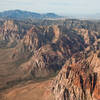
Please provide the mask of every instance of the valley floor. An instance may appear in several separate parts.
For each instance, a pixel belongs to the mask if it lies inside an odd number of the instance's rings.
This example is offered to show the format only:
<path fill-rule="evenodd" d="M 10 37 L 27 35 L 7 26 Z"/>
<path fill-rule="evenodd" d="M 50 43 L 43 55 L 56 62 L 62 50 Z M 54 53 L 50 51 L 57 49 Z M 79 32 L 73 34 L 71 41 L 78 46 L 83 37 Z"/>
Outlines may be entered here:
<path fill-rule="evenodd" d="M 46 90 L 49 90 L 49 85 L 51 81 L 51 80 L 48 81 L 46 81 L 34 83 L 30 82 L 32 83 L 26 83 L 28 84 L 21 86 L 23 85 L 18 85 L 12 88 L 7 90 L 4 92 L 2 92 L 0 100 L 47 100 L 47 94 L 48 96 L 49 91 Z M 48 99 L 49 100 L 53 100 L 53 96 L 50 96 Z"/>

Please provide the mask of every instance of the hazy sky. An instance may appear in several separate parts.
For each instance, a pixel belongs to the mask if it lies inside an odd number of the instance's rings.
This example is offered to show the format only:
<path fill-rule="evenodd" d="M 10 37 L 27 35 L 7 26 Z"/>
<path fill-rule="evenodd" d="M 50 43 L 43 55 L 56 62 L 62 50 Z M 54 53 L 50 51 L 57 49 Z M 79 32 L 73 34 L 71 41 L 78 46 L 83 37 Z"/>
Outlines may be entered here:
<path fill-rule="evenodd" d="M 50 12 L 54 12 L 58 14 L 64 14 L 62 15 L 73 14 L 91 14 L 100 13 L 100 0 L 0 0 L 0 11 L 8 10 L 19 9 L 24 10 L 37 12 L 42 13 Z"/>

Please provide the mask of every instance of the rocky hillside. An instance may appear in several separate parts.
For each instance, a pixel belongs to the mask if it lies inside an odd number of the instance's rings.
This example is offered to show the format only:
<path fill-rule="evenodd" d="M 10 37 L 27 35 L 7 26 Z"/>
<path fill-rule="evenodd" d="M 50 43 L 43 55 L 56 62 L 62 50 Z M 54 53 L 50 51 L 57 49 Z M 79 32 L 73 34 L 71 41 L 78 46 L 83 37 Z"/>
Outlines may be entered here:
<path fill-rule="evenodd" d="M 92 21 L 74 20 L 69 19 L 65 20 L 53 20 L 55 21 L 49 20 L 43 20 L 39 22 L 39 19 L 37 22 L 33 20 L 20 21 L 16 20 L 0 20 L 0 71 L 1 69 L 0 76 L 0 90 L 6 89 L 11 87 L 21 82 L 25 82 L 29 80 L 39 79 L 44 78 L 49 78 L 53 76 L 57 75 L 57 78 L 53 81 L 51 86 L 53 94 L 54 95 L 56 100 L 65 100 L 69 99 L 70 100 L 75 100 L 72 98 L 76 98 L 76 100 L 85 100 L 85 99 L 98 98 L 98 94 L 97 97 L 96 96 L 95 91 L 99 91 L 96 89 L 98 82 L 99 69 L 100 45 L 100 22 L 98 21 Z M 97 54 L 98 56 L 95 55 Z M 94 97 L 92 96 L 95 95 Z"/>
<path fill-rule="evenodd" d="M 100 88 L 100 59 L 97 54 L 99 53 L 93 53 L 95 54 L 91 54 L 88 58 L 83 54 L 78 54 L 71 58 L 74 59 L 75 59 L 77 61 L 70 60 L 71 61 L 70 65 L 68 61 L 66 61 L 66 62 L 62 69 L 54 80 L 52 81 L 51 85 L 52 89 L 51 87 L 51 92 L 52 92 L 55 98 L 55 100 L 99 100 L 100 98 L 100 92 L 99 94 Z M 77 56 L 77 58 L 75 57 Z M 76 59 L 79 59 L 77 60 Z"/>
<path fill-rule="evenodd" d="M 33 52 L 30 54 L 33 54 L 32 57 L 30 57 L 29 61 L 28 61 L 23 64 L 22 63 L 20 68 L 19 66 L 19 70 L 21 67 L 21 71 L 22 69 L 26 72 L 33 74 L 33 76 L 42 76 L 41 72 L 42 74 L 44 71 L 44 76 L 46 75 L 50 75 L 51 72 L 56 72 L 60 69 L 61 69 L 66 60 L 67 60 L 75 54 L 81 52 L 81 51 L 85 52 L 89 52 L 93 51 L 94 52 L 100 49 L 99 44 L 100 46 L 100 39 L 99 37 L 100 33 L 94 30 L 90 29 L 80 28 L 82 27 L 78 28 L 77 29 L 78 25 L 74 26 L 70 28 L 67 27 L 67 24 L 66 26 L 60 25 L 53 25 L 51 26 L 43 26 L 35 27 L 35 26 L 30 29 L 22 40 L 22 46 L 24 43 L 22 50 L 25 50 Z M 15 58 L 17 54 L 16 52 L 15 56 Z M 19 49 L 18 54 L 20 51 Z"/>

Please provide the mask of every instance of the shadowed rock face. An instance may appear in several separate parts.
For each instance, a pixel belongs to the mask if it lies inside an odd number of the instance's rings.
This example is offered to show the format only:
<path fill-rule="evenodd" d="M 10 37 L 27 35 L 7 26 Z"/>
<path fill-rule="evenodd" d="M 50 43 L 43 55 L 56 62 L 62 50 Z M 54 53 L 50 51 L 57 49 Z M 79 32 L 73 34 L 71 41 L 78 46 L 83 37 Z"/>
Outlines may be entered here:
<path fill-rule="evenodd" d="M 51 91 L 55 97 L 55 100 L 99 100 L 100 98 L 100 92 L 99 94 L 100 88 L 99 89 L 100 83 L 100 77 L 99 79 L 100 71 L 100 62 L 98 62 L 98 60 L 100 61 L 100 60 L 97 56 L 97 54 L 93 54 L 87 59 L 82 59 L 78 61 L 75 64 L 74 62 L 68 66 L 67 63 L 68 63 L 67 61 L 65 65 L 64 65 L 62 69 L 54 80 L 52 81 L 51 86 Z M 78 55 L 77 56 L 78 58 Z M 96 70 L 97 69 L 99 70 Z"/>
<path fill-rule="evenodd" d="M 17 25 L 14 24 L 13 21 L 7 20 L 9 21 L 5 21 L 3 25 L 0 29 L 0 42 L 5 42 L 5 47 L 6 45 L 10 46 L 14 41 L 16 42 L 18 42 L 16 41 L 20 39 L 20 35 L 18 33 L 18 29 Z M 2 45 L 4 44 L 2 43 L 1 43 Z M 1 47 L 2 47 L 2 46 L 1 45 Z"/>
<path fill-rule="evenodd" d="M 66 60 L 67 59 L 73 55 L 75 53 L 84 50 L 85 46 L 85 45 L 84 41 L 82 41 L 78 34 L 74 34 L 74 32 L 70 31 L 65 33 L 65 30 L 64 33 L 62 29 L 62 32 L 60 28 L 58 25 L 55 25 L 51 26 L 37 26 L 39 27 L 34 26 L 28 31 L 21 41 L 15 48 L 15 50 L 12 55 L 13 59 L 17 59 L 18 58 L 22 55 L 23 57 L 28 51 L 28 57 L 30 52 L 31 55 L 29 61 L 26 62 L 19 67 L 19 71 L 22 68 L 23 71 L 25 71 L 25 73 L 29 73 L 36 76 L 40 76 L 45 75 L 43 76 L 49 75 L 53 72 L 57 72 L 62 66 Z M 44 72 L 46 74 L 41 74 Z"/>
<path fill-rule="evenodd" d="M 65 61 L 71 57 L 75 54 L 82 51 L 87 52 L 95 51 L 99 49 L 100 48 L 97 48 L 99 44 L 98 45 L 99 38 L 98 40 L 99 33 L 94 31 L 89 31 L 86 29 L 80 29 L 82 28 L 77 29 L 75 28 L 69 29 L 64 26 L 56 25 L 52 26 L 44 26 L 34 27 L 27 33 L 22 41 L 24 45 L 25 48 L 26 46 L 26 50 L 34 52 L 33 53 L 33 54 L 29 61 L 24 64 L 23 63 L 19 69 L 21 68 L 26 72 L 30 73 L 34 76 L 39 76 L 37 77 L 44 75 L 42 74 L 43 72 L 45 73 L 44 76 L 49 75 L 51 74 L 49 73 L 55 72 L 61 69 L 61 68 L 65 62 Z M 93 38 L 93 39 L 90 38 L 94 37 Z M 87 54 L 86 54 L 87 56 L 89 55 Z"/>
<path fill-rule="evenodd" d="M 85 67 L 87 68 L 83 70 L 82 71 L 82 75 L 80 74 L 81 68 L 79 69 L 76 67 L 73 69 L 71 64 L 75 63 L 75 66 L 83 66 L 84 68 L 85 64 L 84 66 L 79 63 L 79 60 L 85 58 L 79 53 L 81 52 L 85 53 L 85 57 L 87 60 L 90 55 L 89 54 L 89 53 L 99 51 L 100 47 L 100 32 L 99 28 L 100 28 L 99 22 L 82 21 L 78 20 L 65 20 L 61 21 L 57 20 L 56 21 L 44 20 L 40 22 L 38 22 L 34 24 L 34 21 L 24 21 L 9 20 L 0 22 L 0 46 L 1 50 L 5 56 L 0 59 L 1 63 L 3 61 L 1 68 L 3 71 L 3 73 L 0 73 L 2 77 L 4 74 L 6 78 L 0 78 L 3 79 L 5 84 L 11 83 L 11 85 L 15 82 L 23 81 L 23 79 L 24 79 L 28 80 L 25 78 L 31 79 L 30 77 L 34 78 L 47 77 L 52 76 L 60 70 L 61 70 L 66 61 L 67 61 L 66 66 L 71 66 L 67 68 L 66 77 L 68 80 L 70 72 L 75 74 L 75 76 L 78 76 L 78 80 L 81 80 L 77 83 L 81 85 L 80 86 L 79 90 L 84 93 L 83 95 L 86 95 L 84 87 L 84 83 L 91 84 L 86 82 L 87 78 L 90 78 L 90 81 L 96 80 L 94 77 L 96 76 L 95 72 L 92 73 L 90 68 Z M 95 86 L 92 85 L 94 84 L 92 81 L 91 89 L 92 87 L 90 95 L 91 94 L 92 96 L 94 89 L 95 91 Z M 69 92 L 65 88 L 64 97 L 65 99 L 68 94 L 65 92 Z M 12 70 L 9 71 L 9 75 L 7 71 L 11 68 Z M 96 61 L 93 66 L 97 65 Z M 87 75 L 85 76 L 83 77 L 83 73 Z M 5 67 L 3 66 L 7 66 L 5 72 Z M 87 73 L 89 69 L 89 76 Z M 84 82 L 84 78 L 85 77 L 86 79 Z M 9 62 L 11 64 L 8 66 Z M 82 96 L 80 93 L 79 96 Z M 7 53 L 9 52 L 10 54 Z"/>
<path fill-rule="evenodd" d="M 56 72 L 61 69 L 62 66 L 66 60 L 67 59 L 71 57 L 74 53 L 84 50 L 85 46 L 84 42 L 82 41 L 81 40 L 77 34 L 74 38 L 74 36 L 71 37 L 68 33 L 68 35 L 66 35 L 67 33 L 60 36 L 58 35 L 59 36 L 55 36 L 60 33 L 60 31 L 56 33 L 54 32 L 52 27 L 49 27 L 48 31 L 52 29 L 52 31 L 51 31 L 53 34 L 51 38 L 51 39 L 47 35 L 48 35 L 51 34 L 49 31 L 49 34 L 47 32 L 45 36 L 44 37 L 42 33 L 41 37 L 36 36 L 41 33 L 39 32 L 35 33 L 33 32 L 30 37 L 32 39 L 30 39 L 27 37 L 24 42 L 25 45 L 23 45 L 27 47 L 25 48 L 29 50 L 27 51 L 30 51 L 30 48 L 27 48 L 31 46 L 31 49 L 33 53 L 33 55 L 30 59 L 29 61 L 24 64 L 20 65 L 22 66 L 18 68 L 20 69 L 21 67 L 25 72 L 29 72 L 28 71 L 33 75 L 37 76 L 41 76 L 42 77 L 44 75 L 44 76 L 49 75 L 51 74 L 49 73 Z M 45 38 L 46 35 L 48 37 L 46 38 Z M 73 33 L 70 34 L 74 35 Z M 43 39 L 40 38 L 42 37 Z M 40 46 L 39 44 L 40 42 Z M 43 74 L 41 73 L 45 73 Z M 47 39 L 48 38 L 50 39 Z M 57 39 L 54 39 L 55 38 Z M 80 42 L 77 42 L 78 41 Z M 53 43 L 54 42 L 56 43 Z"/>

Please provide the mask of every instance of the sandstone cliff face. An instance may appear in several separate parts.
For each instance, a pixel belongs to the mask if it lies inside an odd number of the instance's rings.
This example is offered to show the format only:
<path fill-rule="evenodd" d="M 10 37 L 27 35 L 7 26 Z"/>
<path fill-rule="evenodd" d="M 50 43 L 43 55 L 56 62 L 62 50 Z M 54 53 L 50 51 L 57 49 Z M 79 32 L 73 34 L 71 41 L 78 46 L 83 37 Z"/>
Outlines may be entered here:
<path fill-rule="evenodd" d="M 68 63 L 67 61 L 65 65 L 64 65 L 62 69 L 54 80 L 52 81 L 51 85 L 52 89 L 51 87 L 51 92 L 52 92 L 55 98 L 55 100 L 99 100 L 100 98 L 100 87 L 99 89 L 100 85 L 100 65 L 99 61 L 100 63 L 100 58 L 97 57 L 97 54 L 94 54 L 87 59 L 83 59 L 79 60 L 75 63 L 74 62 L 68 66 L 67 63 Z"/>
<path fill-rule="evenodd" d="M 15 84 L 16 82 L 16 77 L 18 73 L 17 81 L 18 80 L 21 79 L 32 76 L 33 77 L 46 77 L 54 75 L 57 72 L 62 69 L 62 68 L 65 63 L 65 66 L 70 66 L 72 70 L 73 63 L 74 64 L 76 65 L 74 66 L 81 66 L 79 70 L 78 67 L 74 68 L 79 71 L 78 72 L 71 70 L 71 73 L 78 77 L 78 80 L 80 80 L 81 75 L 81 70 L 83 74 L 87 75 L 83 77 L 85 77 L 87 81 L 89 76 L 87 73 L 89 69 L 89 73 L 93 80 L 94 74 L 95 73 L 97 73 L 98 67 L 95 67 L 99 63 L 99 59 L 95 61 L 96 57 L 95 56 L 92 64 L 90 65 L 89 63 L 89 67 L 90 66 L 94 65 L 94 69 L 87 68 L 87 65 L 81 65 L 81 63 L 83 63 L 78 61 L 83 61 L 84 58 L 88 60 L 86 61 L 84 60 L 87 63 L 91 61 L 91 58 L 89 53 L 99 51 L 100 49 L 100 35 L 99 24 L 97 23 L 87 21 L 73 20 L 66 20 L 60 23 L 58 20 L 58 22 L 45 21 L 46 24 L 41 23 L 36 25 L 32 24 L 29 20 L 29 22 L 16 21 L 8 20 L 2 23 L 2 26 L 0 23 L 0 46 L 1 48 L 3 43 L 3 47 L 7 47 L 9 49 L 10 53 L 10 57 L 6 56 L 4 57 L 10 59 L 12 66 L 13 67 L 11 67 L 13 71 L 18 70 L 15 72 L 11 72 L 14 74 L 9 74 L 9 76 L 13 77 L 14 75 L 14 78 L 9 78 L 9 82 L 10 81 L 12 81 L 15 77 Z M 77 89 L 81 91 L 80 93 L 79 91 L 79 97 L 83 96 L 84 99 L 86 93 L 82 95 L 83 91 L 81 88 L 81 85 L 78 81 L 78 84 L 80 84 L 80 87 Z M 81 69 L 81 67 L 83 67 L 86 66 L 86 71 Z M 82 52 L 86 54 L 84 56 L 79 53 Z M 73 81 L 74 80 L 72 75 L 71 77 Z M 78 88 L 75 84 L 75 88 Z M 72 93 L 72 90 L 69 91 Z M 55 93 L 57 93 L 56 91 L 55 89 Z M 6 69 L 10 69 L 10 66 L 9 68 Z M 64 70 L 67 71 L 67 70 L 68 69 Z M 2 69 L 4 68 L 3 66 Z M 58 94 L 59 96 L 59 91 Z"/>
<path fill-rule="evenodd" d="M 11 56 L 12 56 L 12 59 L 26 59 L 25 63 L 23 63 L 19 66 L 19 70 L 21 70 L 28 74 L 38 77 L 44 77 L 50 75 L 52 74 L 50 73 L 54 73 L 61 69 L 62 65 L 64 64 L 66 60 L 70 58 L 75 54 L 81 51 L 87 51 L 85 52 L 95 51 L 99 49 L 99 32 L 93 31 L 89 29 L 89 31 L 87 28 L 81 27 L 81 22 L 78 23 L 74 22 L 67 22 L 67 24 L 65 25 L 55 25 L 41 26 L 37 26 L 33 25 L 25 34 L 14 49 L 14 51 Z M 46 74 L 41 74 L 44 73 Z"/>
<path fill-rule="evenodd" d="M 27 72 L 33 76 L 34 77 L 45 77 L 49 75 L 53 75 L 51 74 L 56 73 L 56 71 L 61 69 L 62 64 L 63 66 L 63 61 L 64 57 L 63 59 L 60 55 L 58 55 L 56 51 L 52 50 L 54 49 L 51 45 L 47 45 L 45 46 L 44 46 L 35 52 L 35 54 L 31 57 L 29 61 L 23 64 L 19 67 L 21 69 L 25 72 Z"/>
<path fill-rule="evenodd" d="M 78 34 L 74 34 L 72 31 L 66 32 L 60 29 L 61 28 L 57 25 L 53 25 L 55 26 L 37 26 L 39 27 L 34 26 L 29 30 L 21 41 L 20 44 L 17 45 L 13 53 L 12 58 L 14 59 L 18 58 L 22 55 L 24 57 L 26 56 L 28 59 L 28 61 L 21 65 L 21 67 L 19 65 L 19 69 L 23 68 L 22 69 L 27 73 L 29 73 L 39 77 L 40 76 L 44 75 L 45 76 L 49 75 L 53 72 L 60 70 L 60 69 L 66 60 L 67 59 L 73 55 L 75 53 L 84 50 L 85 46 L 85 44 L 83 40 L 82 42 Z M 46 74 L 41 74 L 44 72 Z M 67 30 L 66 27 L 65 29 Z M 29 56 L 30 55 L 32 56 Z"/>
<path fill-rule="evenodd" d="M 95 51 L 100 49 L 100 45 L 99 47 L 100 43 L 100 36 L 99 38 L 100 34 L 100 33 L 96 31 L 92 30 L 84 29 L 85 28 L 81 29 L 75 29 L 76 32 L 78 32 L 78 34 L 82 36 L 84 40 L 84 41 L 88 48 L 89 46 L 90 50 L 94 50 Z"/>
<path fill-rule="evenodd" d="M 16 24 L 14 24 L 14 22 L 12 20 L 9 20 L 4 22 L 3 26 L 1 27 L 1 30 L 0 30 L 0 39 L 1 41 L 6 41 L 6 42 L 9 42 L 7 43 L 9 45 L 15 41 L 17 42 L 17 40 L 19 40 L 20 38 L 19 34 L 18 34 L 18 28 Z M 8 43 L 9 43 L 9 44 Z"/>
<path fill-rule="evenodd" d="M 57 36 L 56 40 L 57 38 L 59 39 L 54 42 L 56 43 L 52 43 L 52 39 L 51 38 L 51 42 L 46 41 L 46 37 L 45 40 L 38 40 L 42 38 L 35 37 L 35 35 L 41 33 L 39 32 L 35 33 L 32 33 L 33 36 L 34 37 L 33 40 L 38 41 L 36 42 L 33 41 L 33 43 L 32 43 L 32 39 L 30 39 L 27 37 L 27 39 L 25 39 L 26 44 L 25 45 L 28 43 L 28 44 L 27 48 L 29 45 L 34 47 L 31 47 L 31 51 L 32 50 L 34 54 L 33 55 L 28 62 L 26 62 L 19 67 L 20 70 L 21 68 L 26 72 L 28 72 L 34 76 L 40 77 L 45 76 L 47 76 L 51 74 L 51 73 L 55 73 L 59 70 L 60 70 L 63 64 L 65 63 L 66 59 L 70 58 L 73 54 L 78 52 L 84 50 L 84 45 L 85 45 L 83 41 L 82 42 L 78 35 L 75 35 L 72 33 L 68 34 L 64 34 L 58 38 Z M 37 47 L 40 45 L 37 43 L 41 43 L 40 47 Z M 53 32 L 57 35 L 58 34 L 60 33 L 58 33 L 56 34 L 55 31 Z M 55 35 L 54 35 L 53 40 L 55 37 Z M 73 37 L 71 37 L 72 34 Z M 74 36 L 76 37 L 75 39 Z M 45 41 L 47 42 L 42 42 Z M 49 34 L 51 34 L 50 32 Z M 32 36 L 30 37 L 31 38 Z M 28 41 L 29 40 L 31 41 Z M 77 42 L 78 41 L 80 42 Z M 42 74 L 43 73 L 45 74 Z"/>
<path fill-rule="evenodd" d="M 19 21 L 13 20 L 2 20 L 4 21 L 0 21 L 0 23 L 3 23 L 1 24 L 0 25 L 0 45 L 1 49 L 3 44 L 3 48 L 4 47 L 12 48 L 10 47 L 14 48 L 24 36 L 25 35 L 27 31 L 32 25 L 31 25 L 27 23 L 27 25 L 24 21 L 24 23 Z"/>

